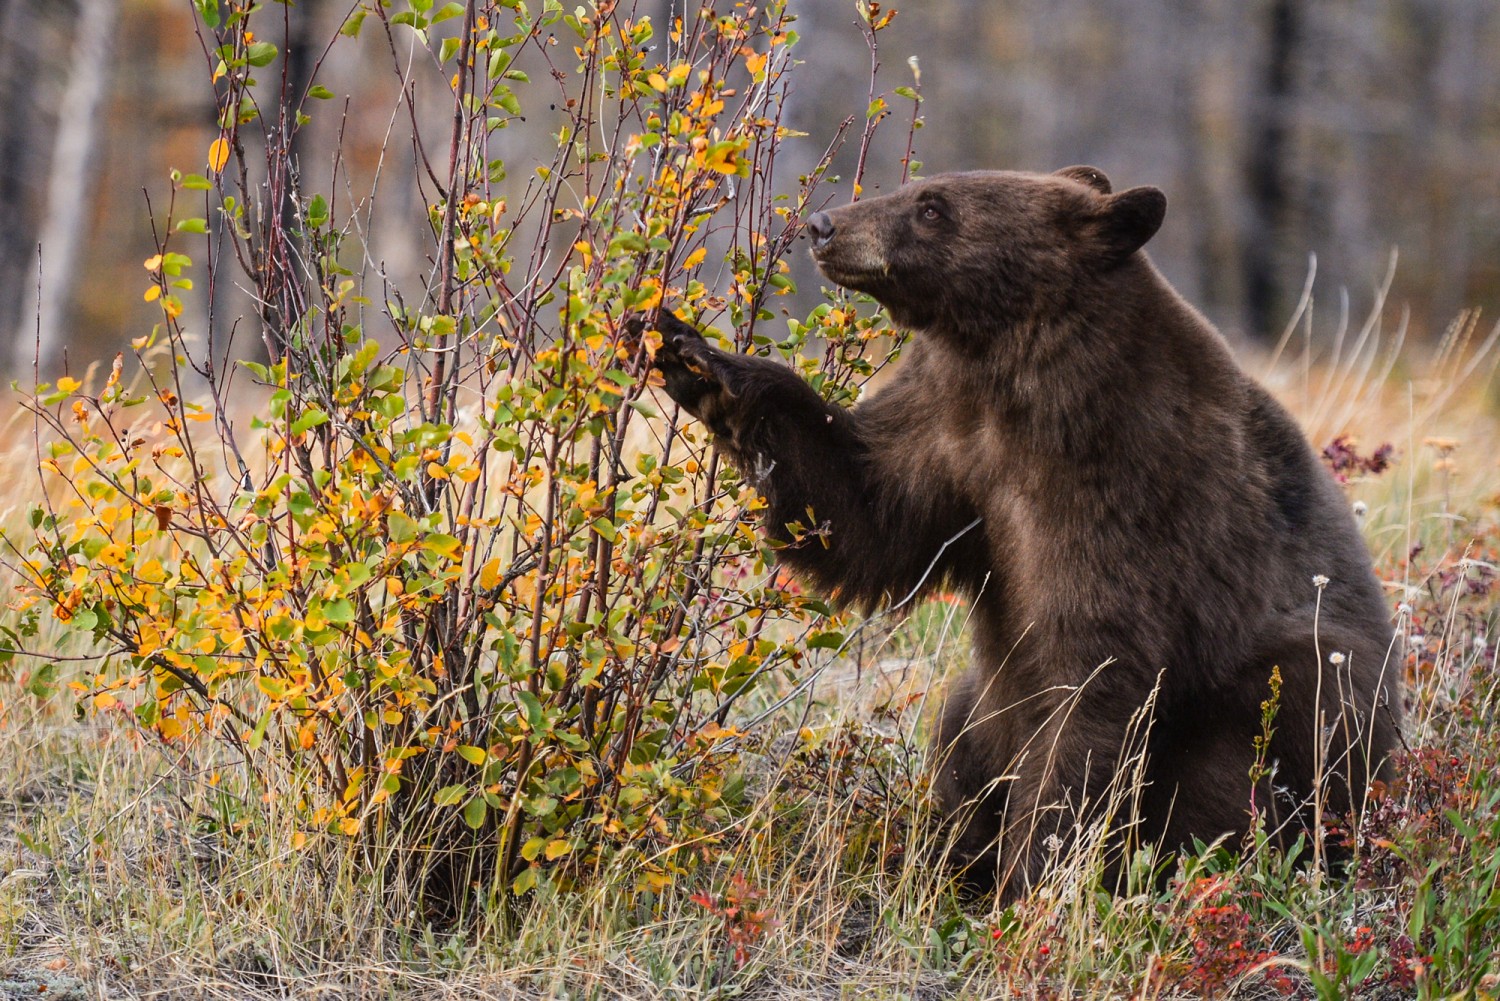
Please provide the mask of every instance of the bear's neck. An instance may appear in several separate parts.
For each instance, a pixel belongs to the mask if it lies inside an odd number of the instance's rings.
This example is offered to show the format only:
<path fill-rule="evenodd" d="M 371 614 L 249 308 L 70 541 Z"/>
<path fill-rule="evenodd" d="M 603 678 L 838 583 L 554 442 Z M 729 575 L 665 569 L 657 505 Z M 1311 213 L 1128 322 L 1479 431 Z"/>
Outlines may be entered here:
<path fill-rule="evenodd" d="M 1164 402 L 1208 394 L 1223 402 L 1242 391 L 1243 381 L 1222 337 L 1166 283 L 1143 254 L 1075 291 L 1071 301 L 1036 317 L 984 329 L 918 335 L 929 377 L 947 379 L 950 397 L 976 401 L 993 427 L 1002 428 L 1032 448 L 1081 457 L 1117 442 L 1122 435 L 1185 433 Z"/>

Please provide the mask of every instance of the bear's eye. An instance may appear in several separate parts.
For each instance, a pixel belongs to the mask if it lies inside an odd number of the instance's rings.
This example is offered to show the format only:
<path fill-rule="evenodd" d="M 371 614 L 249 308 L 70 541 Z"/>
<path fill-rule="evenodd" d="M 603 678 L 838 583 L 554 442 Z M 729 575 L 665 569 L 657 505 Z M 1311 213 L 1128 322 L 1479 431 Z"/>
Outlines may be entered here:
<path fill-rule="evenodd" d="M 933 206 L 929 205 L 924 208 L 922 212 L 922 219 L 929 221 L 936 221 L 942 217 L 940 210 Z"/>

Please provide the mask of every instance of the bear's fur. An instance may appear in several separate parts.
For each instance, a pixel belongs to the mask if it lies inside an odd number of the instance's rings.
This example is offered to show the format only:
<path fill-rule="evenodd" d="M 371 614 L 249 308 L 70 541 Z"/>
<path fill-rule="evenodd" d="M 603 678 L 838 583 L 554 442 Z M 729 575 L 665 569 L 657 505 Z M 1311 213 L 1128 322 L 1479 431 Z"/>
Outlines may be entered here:
<path fill-rule="evenodd" d="M 978 880 L 997 879 L 1007 896 L 1032 884 L 1053 854 L 1098 821 L 1109 825 L 1115 850 L 1144 841 L 1174 847 L 1246 832 L 1253 802 L 1284 844 L 1324 813 L 1359 807 L 1398 739 L 1399 707 L 1388 608 L 1345 498 L 1287 412 L 1237 366 L 1221 336 L 1165 282 L 1140 249 L 1162 224 L 1165 196 L 1148 186 L 1115 193 L 1098 169 L 1074 166 L 1050 175 L 987 171 L 942 175 L 808 219 L 815 261 L 833 282 L 872 295 L 914 338 L 893 381 L 850 410 L 828 404 L 783 364 L 710 347 L 697 331 L 663 311 L 657 362 L 672 398 L 711 427 L 717 445 L 767 500 L 764 524 L 782 562 L 823 592 L 868 608 L 898 604 L 945 581 L 973 599 L 974 666 L 950 688 L 936 721 L 934 786 L 954 826 L 954 851 Z M 1273 668 L 1281 672 L 1280 704 L 1265 761 L 1275 772 L 1253 790 L 1250 776 Z M 1142 739 L 1145 763 L 1122 773 L 1135 795 L 1112 802 L 1108 785 Z"/>

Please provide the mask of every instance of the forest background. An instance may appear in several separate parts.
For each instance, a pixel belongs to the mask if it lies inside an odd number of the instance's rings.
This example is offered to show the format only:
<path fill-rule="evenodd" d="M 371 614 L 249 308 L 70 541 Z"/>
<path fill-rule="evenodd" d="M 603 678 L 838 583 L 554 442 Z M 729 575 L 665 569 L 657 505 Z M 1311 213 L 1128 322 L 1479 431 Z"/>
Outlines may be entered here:
<path fill-rule="evenodd" d="M 1072 163 L 1096 163 L 1120 185 L 1151 183 L 1168 192 L 1170 220 L 1150 250 L 1169 280 L 1234 338 L 1274 339 L 1292 311 L 1315 254 L 1321 300 L 1334 310 L 1346 288 L 1354 316 L 1368 309 L 1393 252 L 1400 254 L 1390 300 L 1410 307 L 1413 340 L 1430 341 L 1464 308 L 1495 306 L 1500 296 L 1500 9 L 1485 0 L 1199 0 L 1186 4 L 1154 0 L 930 0 L 891 23 L 882 44 L 887 86 L 913 82 L 903 59 L 918 57 L 926 121 L 915 150 L 927 173 L 976 167 L 1048 170 Z M 168 169 L 199 170 L 216 130 L 212 91 L 203 85 L 204 56 L 188 4 L 168 0 L 0 1 L 0 346 L 0 369 L 29 370 L 39 331 L 45 370 L 67 349 L 78 359 L 110 358 L 154 313 L 135 292 L 138 263 L 155 251 L 144 192 L 163 195 Z M 401 83 L 372 44 L 324 47 L 352 6 L 347 0 L 304 0 L 290 9 L 291 44 L 284 46 L 293 85 L 312 74 L 334 94 L 361 94 L 344 115 L 322 114 L 297 139 L 303 148 L 326 152 L 342 133 L 344 163 L 355 191 L 384 164 L 384 195 L 369 238 L 369 259 L 400 288 L 422 274 L 427 217 L 412 156 L 382 156 L 388 133 L 409 146 L 410 122 L 392 119 Z M 865 115 L 870 56 L 849 5 L 832 0 L 791 4 L 806 45 L 787 106 L 788 126 L 808 135 L 785 143 L 786 174 L 812 167 L 845 117 Z M 420 120 L 442 127 L 450 92 L 431 63 L 411 67 Z M 532 112 L 505 135 L 507 156 L 521 163 L 527 149 L 548 149 L 560 115 Z M 871 189 L 896 182 L 904 133 L 885 129 L 869 157 Z M 220 282 L 219 315 L 251 314 L 240 290 Z M 659 22 L 682 5 L 655 0 L 636 7 Z M 324 183 L 332 164 L 316 159 L 301 166 L 313 185 Z M 834 161 L 834 173 L 851 177 L 857 150 L 851 143 Z M 189 323 L 208 313 L 201 292 L 183 297 Z M 822 189 L 835 203 L 850 197 L 847 180 Z"/>

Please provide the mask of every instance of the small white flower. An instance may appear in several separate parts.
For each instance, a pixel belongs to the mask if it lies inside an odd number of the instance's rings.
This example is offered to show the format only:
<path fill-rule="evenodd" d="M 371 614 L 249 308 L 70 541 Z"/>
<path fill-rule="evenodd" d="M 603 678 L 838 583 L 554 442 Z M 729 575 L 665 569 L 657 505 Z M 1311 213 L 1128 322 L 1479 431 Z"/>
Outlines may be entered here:
<path fill-rule="evenodd" d="M 1409 645 L 1416 649 L 1420 649 L 1425 647 L 1427 640 L 1425 636 L 1426 635 L 1418 634 L 1411 637 L 1410 636 Z"/>
<path fill-rule="evenodd" d="M 1335 666 L 1338 666 L 1343 664 L 1346 658 L 1344 653 L 1339 651 L 1332 651 L 1328 657 L 1329 663 Z"/>
<path fill-rule="evenodd" d="M 1358 500 L 1353 503 L 1352 508 L 1353 514 L 1356 519 L 1361 521 L 1366 517 L 1368 510 L 1367 504 L 1363 500 Z"/>
<path fill-rule="evenodd" d="M 1398 603 L 1397 609 L 1398 615 L 1406 616 L 1411 614 L 1412 610 L 1411 605 L 1405 602 Z"/>
<path fill-rule="evenodd" d="M 1487 647 L 1487 636 L 1483 634 L 1476 634 L 1472 641 L 1474 649 L 1481 652 Z"/>
<path fill-rule="evenodd" d="M 1312 582 L 1315 587 L 1321 589 L 1328 585 L 1330 580 L 1326 575 L 1320 574 L 1312 576 Z"/>

